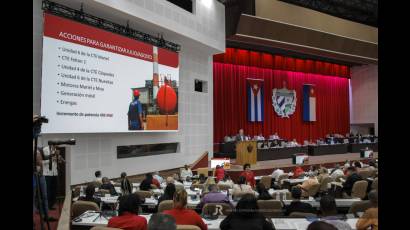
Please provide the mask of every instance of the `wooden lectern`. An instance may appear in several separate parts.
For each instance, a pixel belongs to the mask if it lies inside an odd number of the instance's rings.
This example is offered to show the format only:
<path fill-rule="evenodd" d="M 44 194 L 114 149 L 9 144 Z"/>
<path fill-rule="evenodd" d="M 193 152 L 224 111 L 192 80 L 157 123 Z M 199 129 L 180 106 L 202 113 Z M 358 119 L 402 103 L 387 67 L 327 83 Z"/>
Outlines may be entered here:
<path fill-rule="evenodd" d="M 257 160 L 257 142 L 255 141 L 238 141 L 236 144 L 236 164 L 238 164 L 243 165 L 247 163 L 252 164 L 256 164 Z"/>

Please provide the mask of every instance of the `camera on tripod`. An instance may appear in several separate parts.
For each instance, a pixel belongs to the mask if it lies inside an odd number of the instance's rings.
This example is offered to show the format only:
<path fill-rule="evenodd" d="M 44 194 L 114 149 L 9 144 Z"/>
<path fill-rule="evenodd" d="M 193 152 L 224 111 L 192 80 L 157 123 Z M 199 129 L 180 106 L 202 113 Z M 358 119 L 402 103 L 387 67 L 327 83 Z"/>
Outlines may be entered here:
<path fill-rule="evenodd" d="M 48 141 L 48 145 L 52 146 L 65 145 L 74 145 L 76 144 L 76 140 L 74 139 L 70 139 L 66 140 L 52 140 Z"/>

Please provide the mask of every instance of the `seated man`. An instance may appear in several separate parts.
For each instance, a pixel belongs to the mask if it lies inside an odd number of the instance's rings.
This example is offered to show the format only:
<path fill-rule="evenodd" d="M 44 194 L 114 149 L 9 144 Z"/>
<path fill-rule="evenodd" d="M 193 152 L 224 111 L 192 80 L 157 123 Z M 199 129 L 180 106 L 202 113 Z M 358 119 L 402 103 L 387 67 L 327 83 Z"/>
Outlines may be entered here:
<path fill-rule="evenodd" d="M 101 184 L 100 189 L 108 190 L 110 191 L 110 195 L 116 196 L 118 195 L 113 185 L 110 180 L 106 177 L 103 177 L 102 180 L 102 186 Z"/>
<path fill-rule="evenodd" d="M 193 175 L 192 171 L 191 170 L 188 165 L 185 164 L 183 169 L 181 170 L 180 175 L 180 179 L 184 181 L 185 181 L 187 177 L 191 178 Z"/>
<path fill-rule="evenodd" d="M 216 184 L 210 184 L 208 187 L 209 192 L 203 196 L 199 205 L 198 203 L 198 209 L 202 209 L 203 206 L 208 203 L 226 203 L 231 205 L 228 197 L 226 194 L 219 191 L 218 192 L 218 188 Z"/>
<path fill-rule="evenodd" d="M 319 183 L 316 177 L 312 174 L 310 174 L 308 179 L 303 182 L 302 184 L 299 184 L 296 186 L 302 189 L 302 196 L 305 197 L 309 197 L 308 191 L 315 185 L 319 184 Z"/>
<path fill-rule="evenodd" d="M 95 198 L 94 196 L 95 192 L 95 186 L 91 183 L 89 184 L 88 184 L 85 190 L 85 197 L 79 197 L 78 201 L 79 200 L 84 201 L 88 201 L 96 203 L 98 206 L 99 208 L 100 206 L 101 200 L 99 198 Z"/>
<path fill-rule="evenodd" d="M 291 191 L 291 193 L 293 200 L 288 206 L 285 206 L 285 214 L 287 217 L 290 213 L 295 212 L 314 213 L 315 210 L 313 208 L 311 204 L 302 202 L 300 201 L 302 193 L 302 190 L 298 187 L 293 187 Z"/>
<path fill-rule="evenodd" d="M 357 174 L 357 171 L 355 167 L 352 166 L 347 169 L 347 178 L 345 182 L 343 183 L 343 187 L 342 191 L 347 192 L 345 193 L 349 196 L 351 196 L 351 193 L 354 183 L 358 181 L 362 180 L 361 176 Z"/>
<path fill-rule="evenodd" d="M 342 169 L 341 168 L 340 164 L 336 163 L 338 164 L 335 164 L 334 169 L 331 171 L 330 175 L 334 181 L 338 176 L 344 176 L 344 173 Z"/>

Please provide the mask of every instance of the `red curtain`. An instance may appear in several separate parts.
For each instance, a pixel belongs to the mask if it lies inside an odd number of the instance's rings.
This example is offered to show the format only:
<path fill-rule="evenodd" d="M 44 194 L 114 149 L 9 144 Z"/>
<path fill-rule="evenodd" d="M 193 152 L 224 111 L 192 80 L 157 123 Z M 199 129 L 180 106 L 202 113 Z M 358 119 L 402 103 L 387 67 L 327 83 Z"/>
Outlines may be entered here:
<path fill-rule="evenodd" d="M 346 134 L 349 130 L 349 87 L 348 78 L 306 73 L 312 70 L 319 71 L 318 66 L 324 71 L 330 71 L 333 64 L 327 63 L 318 64 L 314 61 L 309 61 L 294 59 L 287 64 L 293 66 L 303 72 L 297 72 L 254 67 L 264 65 L 265 62 L 270 62 L 272 55 L 247 51 L 237 57 L 229 57 L 233 52 L 227 52 L 228 58 L 244 61 L 248 63 L 252 62 L 254 66 L 250 66 L 219 62 L 214 60 L 213 68 L 214 102 L 214 143 L 220 143 L 226 135 L 235 135 L 241 127 L 252 137 L 261 133 L 266 137 L 276 132 L 283 138 L 288 139 L 296 138 L 298 142 L 323 137 L 328 133 Z M 249 122 L 247 116 L 247 109 L 246 78 L 264 79 L 264 122 Z M 282 88 L 282 81 L 287 81 L 287 89 L 296 89 L 297 104 L 295 113 L 288 118 L 281 118 L 274 112 L 272 104 L 272 88 Z M 316 96 L 316 122 L 304 122 L 302 118 L 302 88 L 304 84 L 314 84 Z M 349 68 L 343 71 L 349 72 Z M 276 66 L 275 61 L 272 62 Z"/>

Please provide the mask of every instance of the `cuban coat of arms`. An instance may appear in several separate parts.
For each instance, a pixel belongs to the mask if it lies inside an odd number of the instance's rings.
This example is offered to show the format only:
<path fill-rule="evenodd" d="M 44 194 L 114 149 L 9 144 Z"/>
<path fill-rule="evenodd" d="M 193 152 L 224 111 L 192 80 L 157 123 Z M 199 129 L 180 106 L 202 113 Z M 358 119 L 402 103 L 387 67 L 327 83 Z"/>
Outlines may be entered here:
<path fill-rule="evenodd" d="M 287 118 L 295 112 L 297 99 L 296 96 L 296 91 L 294 90 L 288 90 L 285 85 L 285 87 L 281 89 L 274 88 L 272 91 L 272 102 L 274 109 L 274 110 L 278 115 L 279 116 L 283 118 Z"/>

